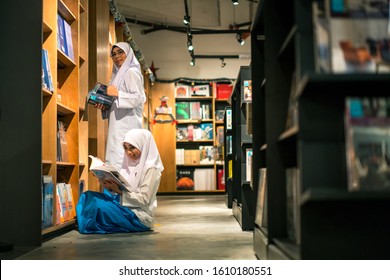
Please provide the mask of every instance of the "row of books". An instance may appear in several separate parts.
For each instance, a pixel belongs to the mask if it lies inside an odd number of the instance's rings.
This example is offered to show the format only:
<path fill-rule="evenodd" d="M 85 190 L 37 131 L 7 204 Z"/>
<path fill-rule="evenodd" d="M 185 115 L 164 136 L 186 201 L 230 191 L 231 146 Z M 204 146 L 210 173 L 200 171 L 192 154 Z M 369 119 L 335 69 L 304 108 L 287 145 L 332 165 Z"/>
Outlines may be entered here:
<path fill-rule="evenodd" d="M 177 125 L 176 132 L 176 139 L 179 140 L 195 141 L 204 140 L 213 140 L 213 127 L 212 123 L 203 123 L 195 125 L 191 124 L 185 125 L 187 124 L 181 124 Z"/>
<path fill-rule="evenodd" d="M 72 34 L 71 27 L 67 21 L 59 14 L 57 16 L 57 31 L 58 29 L 57 38 L 57 45 L 58 49 L 59 49 L 72 60 L 74 60 L 74 51 L 73 47 Z"/>
<path fill-rule="evenodd" d="M 74 218 L 76 216 L 75 207 L 75 203 L 72 191 L 71 185 L 66 183 L 57 183 L 55 187 L 53 181 L 52 176 L 48 175 L 42 175 L 42 229 L 47 228 L 55 224 L 59 224 Z M 56 207 L 56 215 L 55 220 L 53 215 L 54 205 L 54 197 L 55 195 Z M 80 182 L 80 190 L 82 191 L 84 184 L 83 182 Z"/>
<path fill-rule="evenodd" d="M 176 164 L 179 165 L 187 165 L 214 164 L 214 156 L 215 150 L 213 146 L 209 145 L 207 146 L 199 146 L 199 149 L 189 149 L 177 148 L 176 151 Z"/>
<path fill-rule="evenodd" d="M 210 168 L 197 168 L 193 169 L 187 168 L 181 168 L 177 170 L 176 185 L 177 190 L 191 190 L 200 191 L 221 190 L 225 190 L 225 185 L 223 177 L 223 170 L 218 168 L 217 177 L 217 181 L 215 177 L 215 173 L 214 169 Z"/>
<path fill-rule="evenodd" d="M 176 113 L 176 119 L 179 120 L 207 120 L 211 119 L 211 105 L 209 104 L 205 104 L 198 101 L 180 101 L 175 103 Z"/>
<path fill-rule="evenodd" d="M 191 86 L 183 84 L 177 84 L 175 87 L 175 98 L 186 97 L 207 96 L 211 96 L 211 88 L 209 84 L 201 85 L 197 85 Z M 233 84 L 231 83 L 218 83 L 216 86 L 216 92 L 214 93 L 214 97 L 218 99 L 228 99 L 230 96 L 232 92 L 233 88 Z"/>

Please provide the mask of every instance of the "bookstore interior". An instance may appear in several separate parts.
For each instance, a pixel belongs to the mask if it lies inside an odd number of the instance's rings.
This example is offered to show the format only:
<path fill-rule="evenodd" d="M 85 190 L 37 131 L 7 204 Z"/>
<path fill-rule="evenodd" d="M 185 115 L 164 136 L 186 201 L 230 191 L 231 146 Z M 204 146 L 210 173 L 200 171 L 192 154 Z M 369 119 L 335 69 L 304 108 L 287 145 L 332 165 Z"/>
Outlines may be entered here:
<path fill-rule="evenodd" d="M 243 27 L 238 24 L 229 30 L 236 36 L 246 35 L 246 43 L 250 45 L 250 58 L 247 64 L 238 66 L 233 77 L 206 79 L 202 77 L 179 78 L 168 81 L 158 79 L 155 66 L 149 67 L 130 30 L 137 20 L 122 14 L 115 0 L 34 0 L 20 3 L 26 8 L 13 12 L 18 1 L 4 4 L 2 20 L 8 22 L 4 37 L 17 44 L 1 47 L 9 54 L 2 65 L 5 74 L 0 105 L 1 159 L 0 173 L 4 179 L 1 190 L 1 251 L 12 250 L 13 246 L 39 246 L 48 239 L 75 228 L 76 220 L 75 206 L 81 193 L 87 190 L 100 191 L 97 176 L 103 172 L 115 177 L 115 170 L 90 169 L 92 159 L 104 157 L 108 125 L 94 105 L 110 106 L 113 100 L 105 91 L 112 65 L 108 53 L 115 42 L 126 41 L 130 43 L 144 71 L 145 100 L 142 126 L 153 133 L 165 168 L 157 195 L 222 195 L 228 208 L 243 231 L 253 231 L 253 249 L 257 259 L 390 259 L 390 93 L 384 89 L 390 86 L 390 30 L 388 1 L 338 0 L 287 1 L 277 0 L 240 1 L 240 5 L 255 7 L 249 23 Z M 203 29 L 187 23 L 175 30 L 187 35 L 187 46 Z M 146 33 L 157 31 L 165 26 L 152 26 L 138 18 Z M 190 47 L 187 53 L 193 63 L 208 56 L 197 55 Z M 228 63 L 229 54 L 210 57 L 221 61 L 220 70 Z M 179 15 L 190 18 L 186 0 Z M 14 14 L 19 14 L 25 21 L 15 23 Z M 30 42 L 27 49 L 14 49 L 25 45 L 21 40 Z M 222 5 L 233 4 L 227 1 L 211 1 Z"/>

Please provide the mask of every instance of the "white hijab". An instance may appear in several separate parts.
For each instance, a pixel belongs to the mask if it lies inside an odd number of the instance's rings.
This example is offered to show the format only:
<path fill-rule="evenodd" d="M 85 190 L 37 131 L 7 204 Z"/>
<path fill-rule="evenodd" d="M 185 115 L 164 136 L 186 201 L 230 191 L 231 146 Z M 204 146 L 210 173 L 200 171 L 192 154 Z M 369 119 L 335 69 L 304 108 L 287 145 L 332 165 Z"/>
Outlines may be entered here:
<path fill-rule="evenodd" d="M 143 85 L 143 76 L 141 71 L 140 64 L 136 57 L 135 56 L 133 51 L 129 43 L 125 42 L 120 42 L 112 46 L 111 53 L 113 49 L 112 48 L 117 47 L 124 51 L 126 55 L 126 58 L 122 65 L 118 69 L 118 67 L 114 62 L 113 66 L 111 79 L 110 84 L 116 86 L 114 87 L 119 88 L 119 86 L 123 78 L 123 74 L 130 68 L 134 68 L 133 70 L 139 73 Z"/>
<path fill-rule="evenodd" d="M 148 169 L 153 167 L 162 172 L 164 169 L 163 164 L 160 157 L 158 149 L 152 134 L 149 130 L 143 129 L 132 129 L 126 133 L 125 137 L 123 142 L 129 143 L 141 151 L 141 157 L 136 161 L 132 160 L 127 154 L 125 154 L 122 165 L 121 172 L 120 170 L 121 175 L 125 177 L 131 186 L 130 191 L 137 191 L 140 181 L 143 177 Z"/>

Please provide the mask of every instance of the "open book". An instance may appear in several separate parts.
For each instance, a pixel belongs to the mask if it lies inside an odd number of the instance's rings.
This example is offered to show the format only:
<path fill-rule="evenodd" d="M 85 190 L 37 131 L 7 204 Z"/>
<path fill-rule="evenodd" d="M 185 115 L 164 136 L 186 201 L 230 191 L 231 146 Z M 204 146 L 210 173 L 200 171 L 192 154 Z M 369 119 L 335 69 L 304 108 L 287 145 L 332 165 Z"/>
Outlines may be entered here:
<path fill-rule="evenodd" d="M 127 181 L 112 165 L 105 163 L 98 158 L 91 155 L 88 156 L 92 159 L 92 161 L 89 169 L 97 178 L 101 179 L 110 180 L 117 182 L 119 184 L 121 191 L 124 191 L 129 192 L 130 185 Z"/>
<path fill-rule="evenodd" d="M 87 102 L 94 105 L 99 104 L 100 104 L 106 107 L 107 109 L 110 108 L 114 100 L 114 97 L 107 95 L 107 86 L 101 83 L 96 83 L 95 87 L 88 93 L 87 98 Z"/>

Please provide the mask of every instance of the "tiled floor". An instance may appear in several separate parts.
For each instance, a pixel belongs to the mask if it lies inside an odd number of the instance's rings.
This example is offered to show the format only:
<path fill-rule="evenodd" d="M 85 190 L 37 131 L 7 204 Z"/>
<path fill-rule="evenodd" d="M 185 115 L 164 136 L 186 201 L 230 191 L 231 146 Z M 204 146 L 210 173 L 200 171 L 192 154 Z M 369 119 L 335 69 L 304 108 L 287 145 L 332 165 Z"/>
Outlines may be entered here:
<path fill-rule="evenodd" d="M 232 215 L 232 210 L 226 207 L 224 195 L 199 195 L 181 196 L 158 196 L 158 206 L 155 211 L 156 223 L 154 232 L 98 235 L 83 235 L 74 230 L 46 242 L 40 247 L 18 258 L 24 260 L 111 260 L 115 259 L 122 260 L 227 260 L 231 259 L 238 260 L 256 260 L 253 248 L 253 231 L 242 231 L 238 223 Z"/>

